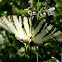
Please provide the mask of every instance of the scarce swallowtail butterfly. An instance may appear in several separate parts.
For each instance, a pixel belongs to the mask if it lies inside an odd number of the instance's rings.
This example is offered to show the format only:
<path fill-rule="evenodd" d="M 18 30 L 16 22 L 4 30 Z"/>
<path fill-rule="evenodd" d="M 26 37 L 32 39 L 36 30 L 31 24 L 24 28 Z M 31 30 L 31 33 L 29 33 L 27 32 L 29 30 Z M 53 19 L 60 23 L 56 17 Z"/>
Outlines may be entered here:
<path fill-rule="evenodd" d="M 26 17 L 18 16 L 12 15 L 14 16 L 9 16 L 5 17 L 7 16 L 0 17 L 0 27 L 4 28 L 6 30 L 11 33 L 15 35 L 16 39 L 23 43 L 27 45 L 30 45 L 31 43 L 36 44 L 41 44 L 46 41 L 53 40 L 55 40 L 59 42 L 62 42 L 62 32 L 56 28 L 52 25 L 44 22 L 42 21 L 38 21 L 40 22 L 35 23 L 35 26 L 32 25 L 32 23 L 31 19 Z"/>

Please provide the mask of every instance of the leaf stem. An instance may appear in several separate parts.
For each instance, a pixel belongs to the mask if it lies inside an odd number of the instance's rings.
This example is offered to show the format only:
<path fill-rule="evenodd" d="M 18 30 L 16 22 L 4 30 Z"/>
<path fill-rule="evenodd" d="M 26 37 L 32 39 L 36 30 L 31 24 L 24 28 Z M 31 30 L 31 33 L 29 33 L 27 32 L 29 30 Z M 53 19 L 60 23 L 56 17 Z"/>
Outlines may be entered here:
<path fill-rule="evenodd" d="M 61 49 L 61 62 L 62 62 L 62 47 Z"/>
<path fill-rule="evenodd" d="M 37 21 L 39 18 L 39 0 L 38 0 L 37 9 L 38 12 L 37 17 Z"/>
<path fill-rule="evenodd" d="M 38 62 L 38 53 L 36 51 L 36 55 L 37 61 Z"/>

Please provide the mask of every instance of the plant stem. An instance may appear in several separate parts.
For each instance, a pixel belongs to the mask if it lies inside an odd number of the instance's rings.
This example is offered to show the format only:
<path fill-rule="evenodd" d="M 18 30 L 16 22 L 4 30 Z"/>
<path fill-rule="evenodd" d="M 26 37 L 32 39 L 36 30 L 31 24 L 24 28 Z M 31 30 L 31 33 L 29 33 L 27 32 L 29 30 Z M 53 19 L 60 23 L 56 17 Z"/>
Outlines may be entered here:
<path fill-rule="evenodd" d="M 38 12 L 37 17 L 37 21 L 39 17 L 39 0 L 38 0 L 37 9 Z"/>
<path fill-rule="evenodd" d="M 37 9 L 39 13 L 39 0 L 38 1 L 38 4 L 37 7 L 38 5 Z"/>
<path fill-rule="evenodd" d="M 61 62 L 62 62 L 62 48 L 61 50 Z"/>
<path fill-rule="evenodd" d="M 38 62 L 38 53 L 36 51 L 37 62 Z"/>

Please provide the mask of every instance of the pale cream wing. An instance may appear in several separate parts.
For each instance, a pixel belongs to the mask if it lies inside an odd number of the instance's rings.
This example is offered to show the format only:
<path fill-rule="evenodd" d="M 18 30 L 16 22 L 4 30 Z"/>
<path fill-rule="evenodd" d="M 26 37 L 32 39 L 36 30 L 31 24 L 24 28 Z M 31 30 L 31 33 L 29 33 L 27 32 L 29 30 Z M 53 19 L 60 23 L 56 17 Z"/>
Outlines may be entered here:
<path fill-rule="evenodd" d="M 16 29 L 15 28 L 10 20 L 9 16 L 10 17 L 9 15 L 8 17 L 2 16 L 4 17 L 0 17 L 0 26 L 6 30 L 14 34 L 16 33 Z"/>
<path fill-rule="evenodd" d="M 27 17 L 24 17 L 23 20 L 24 20 L 23 25 L 24 23 L 24 27 L 26 31 L 27 36 L 30 36 L 29 27 L 29 25 Z"/>
<path fill-rule="evenodd" d="M 16 17 L 13 18 L 14 20 L 14 23 L 18 23 L 14 25 L 17 27 L 17 34 L 16 32 L 15 36 L 18 40 L 22 40 L 27 41 L 28 39 L 28 37 L 29 33 L 28 35 L 29 31 L 28 21 L 27 17 L 23 17 L 23 21 L 21 18 L 21 16 L 19 16 L 19 22 L 15 21 L 17 20 Z M 16 19 L 14 19 L 14 18 L 15 18 Z"/>
<path fill-rule="evenodd" d="M 24 39 L 22 40 L 26 40 L 28 37 L 26 34 L 25 30 L 27 29 L 24 30 L 24 28 L 22 28 L 22 24 L 23 26 L 22 22 L 23 22 L 20 15 L 19 17 L 18 15 L 18 17 L 14 15 L 13 16 L 9 16 L 5 17 L 7 16 L 0 17 L 0 27 L 1 27 L 13 34 L 15 34 L 15 37 L 19 40 Z M 24 18 L 24 17 L 23 16 L 23 18 Z M 25 22 L 25 19 L 24 20 Z M 26 23 L 27 23 L 27 22 L 26 21 Z"/>

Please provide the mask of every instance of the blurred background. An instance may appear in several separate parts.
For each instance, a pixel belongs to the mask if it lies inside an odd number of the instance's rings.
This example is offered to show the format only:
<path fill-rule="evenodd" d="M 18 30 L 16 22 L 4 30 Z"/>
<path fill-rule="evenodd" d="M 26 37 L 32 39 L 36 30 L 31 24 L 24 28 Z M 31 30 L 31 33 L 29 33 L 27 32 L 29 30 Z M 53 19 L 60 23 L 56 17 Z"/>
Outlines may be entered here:
<path fill-rule="evenodd" d="M 54 42 L 54 41 L 42 44 L 42 45 L 38 47 L 40 48 L 36 50 L 33 46 L 30 52 L 28 47 L 28 49 L 26 53 L 25 52 L 24 46 L 23 43 L 22 43 L 17 40 L 16 39 L 12 34 L 6 31 L 2 28 L 0 26 L 0 62 L 36 62 L 37 60 L 36 55 L 36 51 L 39 55 L 38 58 L 39 62 L 48 61 L 55 62 L 55 60 L 57 59 L 57 60 L 61 61 L 61 52 L 62 44 L 61 46 L 62 43 Z M 24 15 L 28 17 L 29 17 L 28 12 L 23 9 L 26 9 L 30 7 L 30 3 L 28 1 L 30 0 L 0 0 L 0 16 L 16 15 L 20 16 L 18 15 Z M 55 7 L 54 15 L 48 16 L 45 18 L 48 23 L 50 23 L 56 27 L 60 30 L 62 31 L 62 0 L 39 0 L 39 8 L 46 7 L 48 8 Z M 37 0 L 34 0 L 33 3 L 34 10 L 36 11 L 37 7 Z M 55 59 L 52 59 L 52 57 L 57 58 Z"/>

